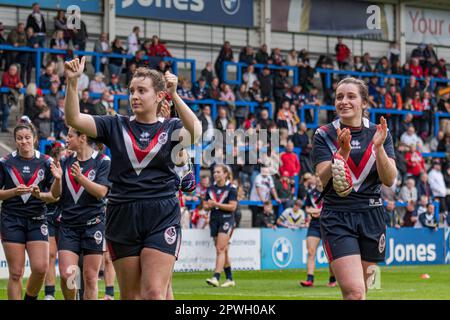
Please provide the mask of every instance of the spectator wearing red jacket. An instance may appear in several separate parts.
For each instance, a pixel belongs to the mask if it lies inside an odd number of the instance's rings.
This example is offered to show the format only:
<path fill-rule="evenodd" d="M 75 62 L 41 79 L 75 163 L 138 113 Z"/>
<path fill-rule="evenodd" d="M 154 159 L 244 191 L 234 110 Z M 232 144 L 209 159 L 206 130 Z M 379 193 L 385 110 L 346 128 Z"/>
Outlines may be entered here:
<path fill-rule="evenodd" d="M 157 37 L 155 34 L 152 38 L 152 42 L 149 48 L 148 54 L 149 56 L 168 57 L 172 57 L 171 53 L 169 52 L 164 44 L 160 43 L 158 35 Z"/>
<path fill-rule="evenodd" d="M 339 69 L 346 69 L 346 68 L 349 64 L 351 53 L 350 49 L 346 45 L 342 43 L 342 37 L 337 37 L 338 42 L 335 47 L 336 58 L 338 65 Z"/>
<path fill-rule="evenodd" d="M 423 68 L 422 67 L 419 63 L 419 59 L 417 58 L 412 58 L 411 60 L 410 71 L 411 69 L 411 74 L 418 78 L 420 78 L 424 76 Z"/>
<path fill-rule="evenodd" d="M 287 172 L 289 177 L 293 177 L 298 175 L 301 169 L 300 162 L 296 154 L 293 152 L 294 146 L 293 141 L 289 140 L 286 146 L 286 150 L 282 153 L 280 157 L 281 163 L 279 170 L 280 173 L 284 173 Z"/>
<path fill-rule="evenodd" d="M 425 171 L 425 163 L 423 158 L 420 152 L 417 151 L 416 146 L 417 145 L 414 144 L 410 145 L 410 150 L 405 154 L 405 158 L 407 165 L 407 174 L 409 174 L 413 176 L 417 183 L 418 181 L 421 173 Z"/>
<path fill-rule="evenodd" d="M 10 112 L 11 105 L 17 103 L 17 94 L 15 93 L 0 94 L 0 110 L 2 113 L 2 121 L 1 132 L 9 132 L 7 128 L 8 126 L 8 120 Z M 11 89 L 18 90 L 24 87 L 20 79 L 17 67 L 15 64 L 9 66 L 8 71 L 3 73 L 2 80 L 2 87 L 7 87 Z"/>

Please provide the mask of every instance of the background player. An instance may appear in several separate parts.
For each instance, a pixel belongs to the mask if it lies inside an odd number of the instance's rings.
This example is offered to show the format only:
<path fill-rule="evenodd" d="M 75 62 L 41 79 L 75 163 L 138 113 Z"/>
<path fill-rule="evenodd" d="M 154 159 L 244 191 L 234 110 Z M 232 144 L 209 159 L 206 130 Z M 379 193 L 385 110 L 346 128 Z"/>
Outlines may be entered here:
<path fill-rule="evenodd" d="M 320 178 L 311 175 L 311 184 L 316 186 L 308 191 L 305 202 L 305 212 L 311 217 L 308 228 L 306 242 L 308 254 L 307 261 L 307 280 L 299 282 L 302 287 L 314 287 L 314 274 L 316 253 L 321 239 L 320 226 L 320 215 L 322 208 L 322 202 L 315 204 L 323 189 Z M 336 280 L 330 266 L 330 274 L 329 281 L 327 285 L 329 287 L 336 287 Z"/>
<path fill-rule="evenodd" d="M 114 116 L 92 116 L 85 114 L 80 114 L 77 90 L 77 81 L 84 68 L 85 58 L 80 61 L 76 59 L 65 63 L 68 82 L 65 109 L 66 120 L 68 124 L 92 137 L 97 138 L 110 148 L 112 156 L 110 179 L 113 185 L 108 199 L 106 235 L 109 249 L 117 275 L 122 299 L 165 299 L 179 248 L 181 244 L 180 212 L 179 201 L 175 194 L 177 190 L 173 159 L 171 156 L 172 150 L 181 140 L 182 147 L 188 147 L 201 136 L 201 125 L 197 117 L 178 95 L 176 91 L 178 80 L 176 76 L 167 72 L 164 76 L 157 71 L 139 67 L 134 74 L 129 85 L 131 105 L 134 117 Z M 169 92 L 180 119 L 174 118 L 169 120 L 157 117 L 158 107 Z M 175 137 L 171 137 L 175 130 Z"/>
<path fill-rule="evenodd" d="M 347 196 L 339 196 L 346 193 L 348 188 L 342 189 L 334 186 L 325 196 L 320 220 L 322 237 L 327 256 L 345 299 L 365 299 L 367 288 L 366 282 L 370 275 L 369 268 L 385 259 L 386 227 L 383 214 L 383 204 L 380 194 L 382 183 L 389 187 L 393 185 L 397 175 L 392 138 L 388 132 L 386 120 L 382 116 L 379 125 L 370 124 L 363 114 L 368 105 L 368 89 L 363 81 L 353 78 L 346 78 L 339 82 L 336 90 L 335 107 L 339 119 L 316 130 L 313 143 L 313 159 L 316 171 L 325 187 L 332 176 L 332 162 L 334 158 L 342 157 L 346 164 L 343 168 L 351 174 L 353 187 Z M 351 148 L 352 139 L 358 141 L 359 148 Z M 338 181 L 338 177 L 334 175 L 333 180 Z"/>
<path fill-rule="evenodd" d="M 52 169 L 55 179 L 51 190 L 54 197 L 60 197 L 61 217 L 61 222 L 58 233 L 58 251 L 61 280 L 61 289 L 66 300 L 74 300 L 76 296 L 76 288 L 68 282 L 73 279 L 74 265 L 78 266 L 80 254 L 83 254 L 83 300 L 96 300 L 98 296 L 98 276 L 104 252 L 106 247 L 104 234 L 105 230 L 105 198 L 109 190 L 110 184 L 108 178 L 110 167 L 110 159 L 92 148 L 93 140 L 72 128 L 69 128 L 67 139 L 68 148 L 75 152 L 61 161 L 61 165 L 57 163 L 52 165 Z"/>
<path fill-rule="evenodd" d="M 8 265 L 9 276 L 7 292 L 9 300 L 20 300 L 22 293 L 22 280 L 25 262 L 25 249 L 29 257 L 31 273 L 26 286 L 25 300 L 36 300 L 45 278 L 48 269 L 49 259 L 48 228 L 46 218 L 46 202 L 53 202 L 57 200 L 48 192 L 43 192 L 39 190 L 49 190 L 53 179 L 50 169 L 51 158 L 42 154 L 34 148 L 37 138 L 36 131 L 32 124 L 20 123 L 14 129 L 14 136 L 17 150 L 5 157 L 0 159 L 0 200 L 2 200 L 1 217 L 1 233 L 2 243 Z"/>
<path fill-rule="evenodd" d="M 234 217 L 234 213 L 237 207 L 237 191 L 235 186 L 231 184 L 232 179 L 231 174 L 231 169 L 227 166 L 223 164 L 216 164 L 214 168 L 214 179 L 215 183 L 209 187 L 206 195 L 204 208 L 210 211 L 210 229 L 211 235 L 214 239 L 216 250 L 216 262 L 215 271 L 213 277 L 206 279 L 207 283 L 215 287 L 219 286 L 220 275 L 223 269 L 226 276 L 226 281 L 220 287 L 231 287 L 235 286 L 235 282 L 232 277 L 231 264 L 228 253 L 228 246 L 235 224 Z"/>

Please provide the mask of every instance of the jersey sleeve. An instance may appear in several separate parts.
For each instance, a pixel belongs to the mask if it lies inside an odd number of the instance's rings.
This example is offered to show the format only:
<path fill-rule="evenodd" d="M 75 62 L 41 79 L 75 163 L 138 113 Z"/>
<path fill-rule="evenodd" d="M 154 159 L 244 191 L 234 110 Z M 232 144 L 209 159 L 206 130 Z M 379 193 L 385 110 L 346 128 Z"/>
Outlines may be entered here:
<path fill-rule="evenodd" d="M 111 188 L 112 184 L 109 180 L 108 178 L 110 171 L 111 160 L 106 156 L 102 159 L 96 176 L 94 182 L 101 185 Z"/>
<path fill-rule="evenodd" d="M 311 201 L 311 197 L 310 194 L 307 194 L 304 204 L 305 208 L 309 206 L 310 207 L 314 206 L 313 205 Z"/>
<path fill-rule="evenodd" d="M 180 137 L 180 132 L 183 127 L 183 125 L 182 121 L 178 118 L 173 118 L 168 121 L 172 122 L 170 123 L 171 127 L 171 135 L 172 147 L 173 147 L 179 143 Z"/>
<path fill-rule="evenodd" d="M 262 177 L 263 176 L 260 175 L 256 176 L 254 183 L 255 185 L 255 187 L 264 187 L 263 180 L 262 182 Z"/>
<path fill-rule="evenodd" d="M 395 161 L 395 153 L 393 144 L 393 140 L 391 135 L 389 131 L 387 132 L 387 136 L 384 143 L 384 148 L 388 157 L 394 159 Z"/>
<path fill-rule="evenodd" d="M 100 116 L 97 115 L 93 116 L 96 125 L 97 135 L 97 140 L 103 143 L 109 147 L 110 147 L 111 141 L 110 139 L 112 135 L 114 125 L 114 121 L 116 121 L 115 116 Z"/>
<path fill-rule="evenodd" d="M 45 163 L 45 172 L 44 189 L 47 191 L 49 191 L 54 180 L 54 177 L 51 171 L 50 165 L 55 161 L 51 158 L 48 158 Z"/>
<path fill-rule="evenodd" d="M 314 168 L 315 169 L 317 165 L 318 164 L 325 161 L 331 161 L 333 156 L 333 155 L 331 151 L 327 145 L 324 138 L 316 131 L 313 140 L 312 157 Z"/>
<path fill-rule="evenodd" d="M 3 159 L 0 159 L 0 188 L 1 190 L 4 186 L 5 184 L 5 174 L 6 174 L 3 161 L 5 159 L 1 158 Z"/>
<path fill-rule="evenodd" d="M 231 187 L 230 190 L 228 197 L 228 201 L 237 201 L 237 189 L 235 187 Z"/>

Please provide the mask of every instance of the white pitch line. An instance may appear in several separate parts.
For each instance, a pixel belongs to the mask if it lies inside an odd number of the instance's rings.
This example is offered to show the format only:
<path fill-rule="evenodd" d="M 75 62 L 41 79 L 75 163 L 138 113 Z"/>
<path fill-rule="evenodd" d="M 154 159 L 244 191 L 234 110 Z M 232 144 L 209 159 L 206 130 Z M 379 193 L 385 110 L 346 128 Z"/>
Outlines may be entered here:
<path fill-rule="evenodd" d="M 7 151 L 8 153 L 12 153 L 14 150 L 7 145 L 0 141 L 0 147 L 1 147 Z"/>

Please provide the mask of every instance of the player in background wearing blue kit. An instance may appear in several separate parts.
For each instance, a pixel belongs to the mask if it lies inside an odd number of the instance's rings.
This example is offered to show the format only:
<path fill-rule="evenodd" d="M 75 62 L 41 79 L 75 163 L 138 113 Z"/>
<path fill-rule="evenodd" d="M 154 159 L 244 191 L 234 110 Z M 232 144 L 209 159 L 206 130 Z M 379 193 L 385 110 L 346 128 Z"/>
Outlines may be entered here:
<path fill-rule="evenodd" d="M 48 228 L 46 217 L 46 203 L 57 201 L 50 192 L 44 192 L 40 190 L 49 190 L 53 180 L 52 174 L 50 170 L 52 159 L 36 150 L 37 135 L 34 126 L 30 123 L 19 123 L 14 129 L 14 136 L 17 150 L 10 154 L 0 159 L 0 198 L 2 202 L 1 211 L 1 235 L 2 243 L 8 265 L 9 275 L 7 293 L 9 300 L 20 300 L 22 296 L 22 280 L 25 262 L 25 250 L 29 256 L 31 273 L 26 286 L 25 300 L 36 300 L 48 270 L 49 260 Z"/>
<path fill-rule="evenodd" d="M 223 269 L 226 276 L 226 281 L 220 287 L 235 287 L 235 282 L 232 277 L 231 264 L 228 252 L 229 243 L 235 224 L 235 220 L 234 213 L 237 207 L 237 189 L 232 183 L 231 169 L 227 165 L 221 164 L 216 164 L 214 168 L 214 185 L 209 187 L 206 195 L 204 208 L 210 211 L 210 224 L 211 237 L 213 237 L 216 249 L 216 262 L 215 271 L 213 277 L 205 280 L 208 284 L 215 287 L 219 286 L 220 275 Z"/>
<path fill-rule="evenodd" d="M 314 287 L 314 274 L 316 253 L 321 239 L 320 226 L 320 215 L 322 208 L 322 202 L 316 204 L 316 202 L 323 190 L 323 187 L 319 177 L 311 176 L 312 185 L 315 185 L 314 189 L 308 190 L 305 202 L 305 211 L 311 217 L 308 228 L 306 242 L 308 254 L 307 259 L 307 280 L 299 282 L 302 287 Z M 329 281 L 327 284 L 328 287 L 336 287 L 336 280 L 330 266 L 330 274 Z"/>
<path fill-rule="evenodd" d="M 110 168 L 110 159 L 93 148 L 94 141 L 72 128 L 69 128 L 67 139 L 68 149 L 74 151 L 74 153 L 62 159 L 61 163 L 52 164 L 52 172 L 55 177 L 51 190 L 54 198 L 60 198 L 61 222 L 58 231 L 58 247 L 59 265 L 61 277 L 61 289 L 66 300 L 76 300 L 76 288 L 70 282 L 76 270 L 72 266 L 78 266 L 80 254 L 83 254 L 83 300 L 98 300 L 98 276 L 104 252 L 106 248 L 105 237 L 105 198 L 111 185 L 108 179 Z"/>
<path fill-rule="evenodd" d="M 164 75 L 155 70 L 139 67 L 134 74 L 129 85 L 130 103 L 134 116 L 128 117 L 120 115 L 110 116 L 93 116 L 80 113 L 77 86 L 78 79 L 84 68 L 85 56 L 81 60 L 75 59 L 64 64 L 68 83 L 65 110 L 67 124 L 108 146 L 111 152 L 111 168 L 109 179 L 113 184 L 108 198 L 106 217 L 106 235 L 108 247 L 116 271 L 120 289 L 121 299 L 166 299 L 171 276 L 181 243 L 180 206 L 176 193 L 178 189 L 172 153 L 176 153 L 180 143 L 182 147 L 188 147 L 199 139 L 202 131 L 200 122 L 194 113 L 183 101 L 176 92 L 178 80 L 176 76 L 168 72 Z M 167 93 L 171 96 L 176 110 L 180 118 L 163 119 L 157 116 L 158 107 L 164 100 Z"/>
<path fill-rule="evenodd" d="M 353 300 L 365 299 L 367 290 L 367 281 L 373 271 L 374 265 L 385 260 L 386 236 L 383 202 L 381 198 L 381 185 L 392 186 L 395 182 L 397 173 L 393 143 L 384 117 L 380 117 L 380 124 L 376 125 L 369 122 L 364 113 L 368 106 L 368 88 L 362 80 L 347 77 L 339 82 L 336 91 L 335 106 L 338 119 L 316 130 L 313 142 L 313 160 L 316 171 L 325 187 L 322 212 L 320 218 L 322 240 L 328 258 L 341 290 L 344 299 Z"/>

